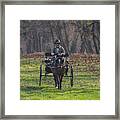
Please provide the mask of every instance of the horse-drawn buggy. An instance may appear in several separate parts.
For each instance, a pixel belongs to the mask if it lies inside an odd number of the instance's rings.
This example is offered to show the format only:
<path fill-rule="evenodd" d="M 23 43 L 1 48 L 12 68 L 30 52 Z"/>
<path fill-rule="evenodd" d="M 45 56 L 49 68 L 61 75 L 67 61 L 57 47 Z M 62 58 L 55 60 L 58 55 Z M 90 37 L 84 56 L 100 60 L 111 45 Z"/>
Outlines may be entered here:
<path fill-rule="evenodd" d="M 61 89 L 62 85 L 62 79 L 65 77 L 70 78 L 70 81 L 69 81 L 72 88 L 73 84 L 73 68 L 71 64 L 69 63 L 68 59 L 69 55 L 67 54 L 59 54 L 49 53 L 45 53 L 43 62 L 42 63 L 40 66 L 40 77 L 39 84 L 40 86 L 43 80 L 42 77 L 45 76 L 45 77 L 49 75 L 48 74 L 52 73 L 53 79 L 54 79 L 55 87 L 59 89 Z M 44 66 L 46 67 L 43 67 L 43 65 L 44 63 L 45 64 Z"/>

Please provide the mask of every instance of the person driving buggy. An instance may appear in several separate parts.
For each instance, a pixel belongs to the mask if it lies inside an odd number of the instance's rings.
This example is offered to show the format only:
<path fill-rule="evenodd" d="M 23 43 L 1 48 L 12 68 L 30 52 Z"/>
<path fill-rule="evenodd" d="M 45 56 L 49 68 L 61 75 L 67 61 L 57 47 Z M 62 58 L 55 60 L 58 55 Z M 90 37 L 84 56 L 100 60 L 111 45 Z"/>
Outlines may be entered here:
<path fill-rule="evenodd" d="M 54 46 L 52 54 L 53 56 L 53 63 L 56 64 L 58 63 L 56 62 L 60 62 L 56 59 L 60 58 L 62 60 L 60 61 L 62 65 L 63 62 L 64 64 L 64 57 L 61 55 L 65 55 L 65 50 L 64 49 L 60 44 L 60 40 L 58 39 L 56 39 L 55 43 L 54 41 Z"/>
<path fill-rule="evenodd" d="M 65 54 L 65 50 L 64 49 L 60 44 L 60 40 L 58 39 L 57 39 L 54 44 L 55 46 L 53 49 L 53 54 L 56 55 L 62 55 L 63 54 L 64 55 Z"/>

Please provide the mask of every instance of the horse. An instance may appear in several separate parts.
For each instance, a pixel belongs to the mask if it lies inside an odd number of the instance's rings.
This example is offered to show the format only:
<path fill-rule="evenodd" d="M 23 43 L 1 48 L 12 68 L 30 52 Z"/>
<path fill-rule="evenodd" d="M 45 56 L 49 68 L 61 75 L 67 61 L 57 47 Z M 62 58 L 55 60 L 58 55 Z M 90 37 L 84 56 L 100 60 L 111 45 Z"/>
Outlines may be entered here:
<path fill-rule="evenodd" d="M 48 60 L 48 64 L 45 69 L 46 73 L 46 74 L 51 73 L 53 73 L 54 80 L 55 84 L 55 88 L 61 89 L 62 87 L 62 81 L 65 71 L 66 73 L 66 68 L 64 64 L 64 57 L 68 56 L 66 55 L 54 55 L 52 59 Z"/>
<path fill-rule="evenodd" d="M 51 70 L 53 74 L 55 83 L 55 87 L 59 89 L 61 89 L 62 85 L 62 80 L 64 75 L 65 67 L 63 63 L 64 62 L 62 58 L 63 57 L 57 57 L 55 60 L 55 64 L 52 68 L 51 66 Z"/>

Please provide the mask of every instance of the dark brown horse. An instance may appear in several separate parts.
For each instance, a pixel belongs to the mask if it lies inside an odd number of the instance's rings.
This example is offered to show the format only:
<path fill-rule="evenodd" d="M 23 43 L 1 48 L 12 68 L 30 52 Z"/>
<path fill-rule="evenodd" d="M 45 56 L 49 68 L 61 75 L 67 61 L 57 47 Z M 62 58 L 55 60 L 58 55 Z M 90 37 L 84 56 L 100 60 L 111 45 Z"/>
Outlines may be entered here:
<path fill-rule="evenodd" d="M 51 69 L 54 77 L 55 85 L 56 88 L 61 89 L 62 85 L 62 81 L 64 74 L 64 66 L 59 67 L 53 68 Z"/>
<path fill-rule="evenodd" d="M 62 80 L 65 72 L 65 68 L 63 56 L 64 55 L 60 56 L 57 55 L 53 60 L 54 61 L 50 60 L 50 62 L 52 62 L 50 66 L 46 66 L 46 70 L 45 68 L 46 74 L 51 73 L 53 73 L 55 83 L 55 87 L 59 89 L 61 89 L 62 85 Z"/>

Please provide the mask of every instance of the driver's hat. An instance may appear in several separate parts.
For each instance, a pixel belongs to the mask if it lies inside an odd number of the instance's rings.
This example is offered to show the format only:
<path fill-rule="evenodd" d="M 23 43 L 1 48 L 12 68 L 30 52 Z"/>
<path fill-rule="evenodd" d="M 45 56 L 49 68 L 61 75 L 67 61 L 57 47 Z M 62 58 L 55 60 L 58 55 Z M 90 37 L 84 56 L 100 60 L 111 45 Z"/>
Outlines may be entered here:
<path fill-rule="evenodd" d="M 57 40 L 53 43 L 56 44 L 60 44 L 60 40 L 59 39 L 55 39 Z"/>

